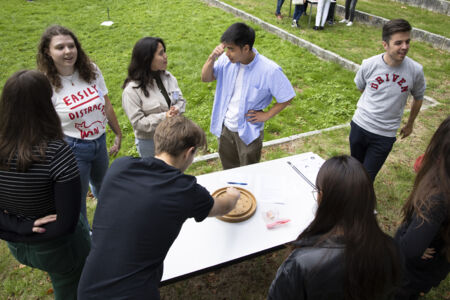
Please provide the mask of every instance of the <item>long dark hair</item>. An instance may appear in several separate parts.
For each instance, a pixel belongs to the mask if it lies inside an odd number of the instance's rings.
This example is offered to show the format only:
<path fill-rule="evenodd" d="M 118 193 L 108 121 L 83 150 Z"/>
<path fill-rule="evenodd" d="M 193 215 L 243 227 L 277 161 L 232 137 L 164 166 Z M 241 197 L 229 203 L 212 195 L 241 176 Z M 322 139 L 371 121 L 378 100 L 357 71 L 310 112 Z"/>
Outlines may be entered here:
<path fill-rule="evenodd" d="M 15 73 L 6 81 L 1 97 L 0 108 L 0 169 L 9 169 L 9 163 L 16 156 L 18 170 L 25 172 L 32 163 L 41 159 L 44 157 L 48 141 L 63 138 L 63 134 L 60 121 L 51 100 L 52 94 L 52 88 L 46 76 L 38 71 L 21 70 Z M 33 155 L 33 147 L 38 147 L 40 158 Z"/>
<path fill-rule="evenodd" d="M 134 47 L 132 53 L 131 61 L 128 68 L 128 75 L 123 84 L 122 88 L 125 88 L 127 84 L 131 81 L 136 81 L 139 85 L 135 88 L 140 88 L 145 96 L 148 97 L 149 93 L 147 89 L 148 86 L 153 84 L 153 80 L 156 76 L 160 76 L 161 71 L 151 71 L 151 64 L 152 62 L 159 43 L 161 43 L 166 52 L 166 46 L 161 38 L 153 37 L 144 37 L 137 42 Z"/>
<path fill-rule="evenodd" d="M 397 250 L 391 238 L 380 229 L 374 214 L 376 199 L 372 182 L 361 163 L 351 156 L 337 156 L 326 161 L 321 168 L 316 179 L 316 185 L 319 191 L 319 203 L 315 218 L 309 226 L 300 234 L 299 239 L 315 236 L 321 236 L 320 241 L 332 236 L 341 236 L 345 244 L 345 299 L 364 299 L 369 300 L 382 299 L 400 277 L 400 269 Z M 386 260 L 390 261 L 390 265 L 386 265 Z"/>
<path fill-rule="evenodd" d="M 430 222 L 425 215 L 436 203 L 432 200 L 434 196 L 442 197 L 447 206 L 447 220 L 450 220 L 450 116 L 448 116 L 441 124 L 433 136 L 425 152 L 421 166 L 415 179 L 412 191 L 403 207 L 404 222 L 408 222 L 415 212 L 424 222 Z M 446 227 L 442 228 L 441 235 L 445 243 L 443 251 L 450 263 L 450 224 L 448 221 Z"/>
<path fill-rule="evenodd" d="M 54 36 L 63 35 L 70 36 L 73 40 L 77 49 L 77 59 L 74 68 L 79 72 L 80 78 L 89 83 L 96 79 L 95 67 L 82 48 L 80 43 L 74 33 L 66 28 L 58 25 L 54 25 L 47 28 L 45 32 L 42 34 L 40 42 L 38 46 L 37 61 L 37 66 L 39 70 L 46 74 L 51 84 L 58 90 L 62 87 L 61 79 L 58 75 L 58 72 L 51 56 L 48 54 L 50 42 Z"/>

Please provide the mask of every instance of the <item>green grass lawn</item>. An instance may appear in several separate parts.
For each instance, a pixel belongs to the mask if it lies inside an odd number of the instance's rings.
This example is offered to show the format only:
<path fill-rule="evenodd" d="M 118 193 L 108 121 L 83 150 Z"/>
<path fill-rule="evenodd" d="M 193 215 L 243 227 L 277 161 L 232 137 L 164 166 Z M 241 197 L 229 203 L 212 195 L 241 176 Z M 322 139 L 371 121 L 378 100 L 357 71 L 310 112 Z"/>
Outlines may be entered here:
<path fill-rule="evenodd" d="M 231 24 L 241 20 L 197 0 L 150 1 L 138 0 L 121 1 L 117 0 L 100 1 L 72 0 L 59 1 L 39 0 L 32 2 L 21 0 L 2 0 L 0 14 L 0 88 L 12 73 L 23 68 L 34 68 L 36 49 L 41 34 L 48 25 L 59 24 L 69 27 L 76 33 L 86 51 L 102 70 L 125 139 L 119 156 L 135 154 L 133 131 L 121 107 L 121 87 L 134 43 L 143 36 L 159 36 L 165 40 L 169 58 L 169 70 L 175 75 L 188 102 L 186 114 L 208 132 L 215 85 L 200 82 L 200 71 L 205 60 L 218 42 L 221 34 Z M 283 69 L 298 93 L 293 105 L 266 124 L 265 140 L 268 140 L 348 122 L 352 116 L 359 94 L 353 83 L 354 73 L 342 69 L 337 65 L 319 60 L 308 52 L 252 25 L 257 32 L 256 46 L 259 52 L 276 61 Z M 450 71 L 449 52 L 434 49 L 426 44 L 413 42 L 410 55 L 424 65 L 428 88 L 426 93 L 445 104 L 420 113 L 412 137 L 397 142 L 375 183 L 378 200 L 379 221 L 386 232 L 392 234 L 398 225 L 401 205 L 410 191 L 413 178 L 412 164 L 417 156 L 423 152 L 432 134 L 442 120 L 449 114 L 449 77 Z M 269 285 L 277 269 L 289 252 L 282 250 L 210 273 L 161 288 L 162 299 L 265 299 Z M 306 27 L 307 18 L 302 16 L 300 30 L 291 28 L 289 17 L 277 22 L 274 16 L 276 0 L 226 0 L 230 3 L 288 31 L 358 63 L 363 59 L 381 52 L 380 30 L 357 24 L 351 28 L 336 25 L 318 33 Z M 21 267 L 10 255 L 5 242 L 0 241 L 0 299 L 51 299 L 53 295 L 47 295 L 51 285 L 45 273 L 26 267 Z M 348 154 L 348 129 L 340 129 L 263 150 L 263 161 L 303 152 L 312 151 L 326 158 L 339 154 Z M 193 164 L 187 172 L 196 175 L 220 170 L 220 162 L 215 160 Z M 449 299 L 450 284 L 448 280 L 424 298 L 428 300 Z M 106 6 L 110 6 L 110 18 L 116 23 L 111 27 L 98 26 L 106 17 Z M 433 19 L 427 18 L 428 11 L 418 10 L 415 17 L 431 23 Z M 216 139 L 208 133 L 209 151 L 216 151 Z M 89 200 L 88 207 L 91 220 L 96 204 L 95 200 Z M 384 0 L 372 0 L 380 5 L 390 5 Z M 286 15 L 289 8 L 287 0 L 282 13 Z"/>
<path fill-rule="evenodd" d="M 61 5 L 53 1 L 37 1 L 30 3 L 20 0 L 14 0 L 3 4 L 3 9 L 0 13 L 0 28 L 3 34 L 0 40 L 2 52 L 0 59 L 0 85 L 15 71 L 22 68 L 34 68 L 36 48 L 41 34 L 48 25 L 58 23 L 72 29 L 77 35 L 87 53 L 99 66 L 102 71 L 109 89 L 109 94 L 124 133 L 123 148 L 119 155 L 135 154 L 134 137 L 131 126 L 121 107 L 121 85 L 125 79 L 132 48 L 137 40 L 145 36 L 160 36 L 166 41 L 169 64 L 168 69 L 176 76 L 187 101 L 186 115 L 198 123 L 205 131 L 209 132 L 210 115 L 215 91 L 215 83 L 204 83 L 200 81 L 201 67 L 210 53 L 219 42 L 221 34 L 229 25 L 240 20 L 215 8 L 211 8 L 202 2 L 193 0 L 177 1 L 105 1 L 99 2 L 70 0 Z M 342 69 L 336 64 L 321 61 L 308 52 L 255 27 L 257 37 L 255 45 L 259 52 L 276 61 L 283 69 L 299 93 L 291 106 L 280 114 L 275 120 L 267 122 L 265 140 L 271 140 L 277 138 L 343 123 L 349 120 L 357 100 L 358 91 L 352 87 L 353 73 Z M 106 7 L 108 3 L 111 17 L 115 23 L 112 27 L 103 27 L 98 25 L 106 19 Z M 208 133 L 209 151 L 214 152 L 218 149 L 215 137 Z M 28 21 L 32 15 L 32 22 Z"/>
<path fill-rule="evenodd" d="M 289 1 L 286 0 L 282 8 L 282 13 L 285 17 L 280 21 L 275 18 L 274 13 L 276 6 L 276 2 L 272 0 L 223 0 L 227 3 L 254 15 L 269 23 L 273 24 L 287 31 L 311 42 L 325 49 L 336 53 L 343 57 L 361 65 L 362 60 L 384 51 L 381 42 L 381 29 L 357 23 L 350 27 L 338 23 L 332 26 L 325 25 L 325 30 L 321 31 L 315 31 L 311 29 L 314 23 L 316 9 L 315 5 L 312 13 L 311 24 L 307 25 L 309 16 L 302 16 L 300 19 L 300 29 L 291 27 L 291 18 L 288 17 L 289 11 Z M 408 55 L 423 65 L 428 88 L 425 95 L 433 97 L 442 102 L 450 103 L 450 91 L 448 87 L 450 80 L 450 53 L 444 50 L 434 48 L 426 43 L 413 41 Z M 371 2 L 381 10 L 385 7 L 387 12 L 390 4 L 394 2 L 383 0 L 371 0 Z M 422 18 L 422 13 L 426 15 L 430 12 L 419 9 L 415 18 L 407 18 L 412 24 L 414 20 Z M 428 18 L 429 22 L 439 24 L 432 18 Z M 450 16 L 445 19 L 449 22 Z M 387 17 L 384 14 L 379 16 Z M 310 9 L 308 6 L 308 14 Z M 357 9 L 359 4 L 358 0 Z"/>
<path fill-rule="evenodd" d="M 450 20 L 449 16 L 405 4 L 406 3 L 397 2 L 390 0 L 359 0 L 356 6 L 356 10 L 369 13 L 374 15 L 381 16 L 388 19 L 394 19 L 401 18 L 409 20 L 409 21 L 413 27 L 450 38 Z M 345 6 L 345 0 L 337 0 L 338 4 Z"/>

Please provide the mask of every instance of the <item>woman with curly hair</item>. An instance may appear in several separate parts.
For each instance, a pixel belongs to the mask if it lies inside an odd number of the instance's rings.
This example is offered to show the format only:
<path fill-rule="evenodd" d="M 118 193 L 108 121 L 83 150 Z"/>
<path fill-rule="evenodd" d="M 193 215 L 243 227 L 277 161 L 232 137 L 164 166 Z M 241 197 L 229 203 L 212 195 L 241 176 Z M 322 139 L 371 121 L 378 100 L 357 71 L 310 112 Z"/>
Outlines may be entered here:
<path fill-rule="evenodd" d="M 450 115 L 441 124 L 433 136 L 426 150 L 411 193 L 403 207 L 403 221 L 396 234 L 395 239 L 398 243 L 405 257 L 405 273 L 403 285 L 398 294 L 397 299 L 407 300 L 418 299 L 420 293 L 426 293 L 433 287 L 438 286 L 441 281 L 445 279 L 450 271 Z"/>
<path fill-rule="evenodd" d="M 108 92 L 101 71 L 89 58 L 83 50 L 76 36 L 67 28 L 56 25 L 48 28 L 43 34 L 38 48 L 37 61 L 38 69 L 47 76 L 53 88 L 52 102 L 60 118 L 66 142 L 70 145 L 76 157 L 80 173 L 82 186 L 81 213 L 86 217 L 86 195 L 90 184 L 93 193 L 96 198 L 109 163 L 105 135 L 106 123 L 109 124 L 116 136 L 114 144 L 110 149 L 109 154 L 116 155 L 120 148 L 122 135 L 114 110 L 108 97 Z"/>

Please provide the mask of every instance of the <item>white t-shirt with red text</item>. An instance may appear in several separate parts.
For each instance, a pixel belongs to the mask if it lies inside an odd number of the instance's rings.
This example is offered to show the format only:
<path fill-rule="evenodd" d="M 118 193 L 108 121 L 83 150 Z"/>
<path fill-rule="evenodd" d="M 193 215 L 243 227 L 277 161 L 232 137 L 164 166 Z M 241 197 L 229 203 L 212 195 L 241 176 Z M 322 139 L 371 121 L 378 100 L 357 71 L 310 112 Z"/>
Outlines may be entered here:
<path fill-rule="evenodd" d="M 78 71 L 75 71 L 73 75 L 69 76 L 61 76 L 62 88 L 58 91 L 53 90 L 52 102 L 60 118 L 64 134 L 70 137 L 81 139 L 93 140 L 99 138 L 105 131 L 107 120 L 105 110 L 105 102 L 104 97 L 108 92 L 104 79 L 100 70 L 95 65 L 97 78 L 90 83 L 88 83 L 79 77 Z"/>

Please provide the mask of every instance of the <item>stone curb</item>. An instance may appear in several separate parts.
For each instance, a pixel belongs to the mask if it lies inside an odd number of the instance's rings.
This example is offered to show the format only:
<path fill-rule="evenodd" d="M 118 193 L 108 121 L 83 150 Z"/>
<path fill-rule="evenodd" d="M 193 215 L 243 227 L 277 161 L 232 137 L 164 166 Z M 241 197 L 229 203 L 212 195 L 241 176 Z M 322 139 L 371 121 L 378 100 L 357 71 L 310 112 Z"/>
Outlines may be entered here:
<path fill-rule="evenodd" d="M 417 7 L 429 10 L 435 12 L 447 15 L 448 17 L 450 14 L 450 3 L 449 1 L 441 0 L 394 0 L 392 1 L 404 3 L 408 5 Z"/>
<path fill-rule="evenodd" d="M 266 147 L 278 145 L 294 141 L 305 137 L 314 135 L 343 128 L 349 127 L 351 123 L 347 122 L 348 123 L 338 125 L 323 129 L 311 131 L 282 138 L 274 140 L 263 142 L 263 148 Z M 424 104 L 421 108 L 421 111 L 436 106 L 441 104 L 429 96 L 424 96 Z M 206 155 L 195 157 L 193 162 L 207 161 L 214 159 L 219 159 L 218 153 L 212 153 Z M 410 111 L 409 109 L 404 111 Z"/>
<path fill-rule="evenodd" d="M 432 45 L 433 47 L 445 50 L 450 52 L 450 39 L 443 36 L 432 33 L 421 29 L 413 28 L 411 33 L 413 39 L 428 43 Z M 367 13 L 356 10 L 355 13 L 355 20 L 361 23 L 373 26 L 381 27 L 390 20 L 388 19 Z M 345 15 L 345 7 L 341 5 L 336 5 L 336 14 L 343 18 Z"/>
<path fill-rule="evenodd" d="M 303 133 L 294 135 L 287 137 L 269 141 L 263 143 L 263 148 L 266 147 L 278 145 L 294 141 L 305 137 L 314 135 L 343 128 L 349 127 L 351 123 L 347 122 L 349 123 L 342 124 L 327 128 Z M 219 159 L 218 152 L 201 156 L 195 157 L 193 162 L 208 161 L 214 159 Z M 425 103 L 421 110 L 421 111 L 440 104 L 440 103 L 436 101 L 432 98 L 425 96 L 425 100 L 431 103 Z M 408 109 L 404 111 L 409 111 Z"/>

